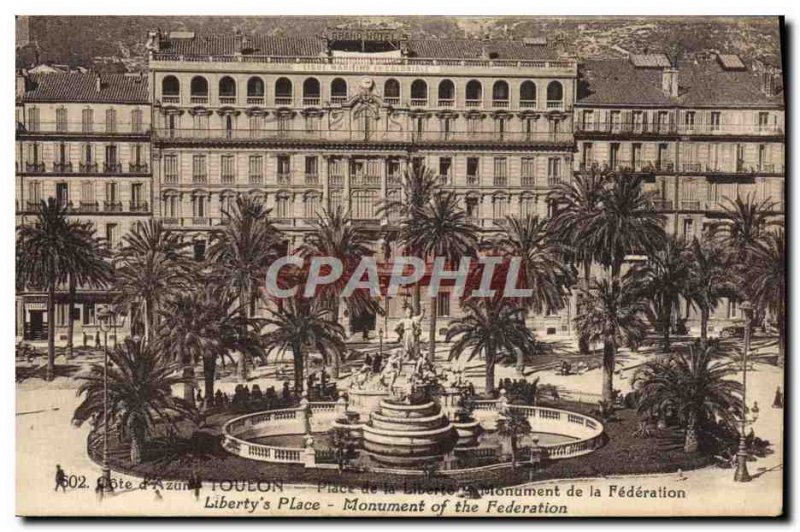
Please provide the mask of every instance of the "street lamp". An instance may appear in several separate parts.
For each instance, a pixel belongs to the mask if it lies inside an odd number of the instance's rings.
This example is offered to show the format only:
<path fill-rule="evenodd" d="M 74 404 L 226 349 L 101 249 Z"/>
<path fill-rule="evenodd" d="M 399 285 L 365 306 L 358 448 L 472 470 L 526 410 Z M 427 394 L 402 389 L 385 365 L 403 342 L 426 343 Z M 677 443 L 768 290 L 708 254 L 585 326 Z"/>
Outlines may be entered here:
<path fill-rule="evenodd" d="M 749 301 L 745 301 L 739 306 L 745 315 L 744 334 L 744 341 L 742 361 L 742 400 L 741 423 L 739 446 L 737 454 L 737 465 L 734 477 L 734 482 L 749 482 L 751 477 L 747 469 L 747 459 L 748 457 L 746 441 L 746 415 L 747 369 L 747 359 L 750 341 L 751 316 L 753 308 Z"/>
<path fill-rule="evenodd" d="M 106 307 L 102 307 L 97 315 L 100 329 L 103 333 L 104 337 L 104 349 L 103 400 L 103 445 L 102 468 L 102 490 L 109 492 L 114 491 L 111 482 L 110 469 L 108 461 L 108 440 L 109 436 L 108 431 L 109 416 L 108 407 L 108 368 L 109 364 L 108 347 L 108 334 L 109 328 L 113 326 L 116 333 L 116 314 L 113 309 Z"/>

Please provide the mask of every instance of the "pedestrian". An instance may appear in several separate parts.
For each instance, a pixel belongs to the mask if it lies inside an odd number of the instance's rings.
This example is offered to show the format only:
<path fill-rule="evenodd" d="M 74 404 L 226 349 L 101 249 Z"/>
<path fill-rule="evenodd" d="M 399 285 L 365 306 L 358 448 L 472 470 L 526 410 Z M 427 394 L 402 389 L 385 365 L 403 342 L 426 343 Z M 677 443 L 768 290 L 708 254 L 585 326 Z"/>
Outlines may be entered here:
<path fill-rule="evenodd" d="M 373 361 L 372 356 L 368 353 L 367 353 L 364 360 L 364 364 L 372 370 Z"/>
<path fill-rule="evenodd" d="M 63 492 L 66 492 L 66 483 L 67 485 L 66 476 L 64 471 L 59 464 L 56 466 L 55 481 L 55 492 L 61 487 Z"/>
<path fill-rule="evenodd" d="M 199 474 L 195 471 L 192 476 L 193 476 L 192 481 L 194 491 L 195 499 L 198 500 L 199 498 L 200 490 L 202 486 L 202 482 L 200 479 Z"/>
<path fill-rule="evenodd" d="M 781 387 L 779 385 L 776 389 L 775 397 L 773 403 L 772 407 L 774 408 L 781 409 L 783 408 L 783 395 L 781 391 Z"/>
<path fill-rule="evenodd" d="M 202 405 L 203 403 L 203 396 L 202 392 L 198 387 L 196 398 L 198 404 Z"/>
<path fill-rule="evenodd" d="M 373 373 L 381 373 L 383 362 L 382 358 L 383 358 L 381 353 L 377 353 L 379 354 L 376 354 L 373 360 Z"/>
<path fill-rule="evenodd" d="M 99 329 L 96 333 L 95 338 L 95 345 L 96 349 L 100 349 L 101 348 L 100 335 Z"/>

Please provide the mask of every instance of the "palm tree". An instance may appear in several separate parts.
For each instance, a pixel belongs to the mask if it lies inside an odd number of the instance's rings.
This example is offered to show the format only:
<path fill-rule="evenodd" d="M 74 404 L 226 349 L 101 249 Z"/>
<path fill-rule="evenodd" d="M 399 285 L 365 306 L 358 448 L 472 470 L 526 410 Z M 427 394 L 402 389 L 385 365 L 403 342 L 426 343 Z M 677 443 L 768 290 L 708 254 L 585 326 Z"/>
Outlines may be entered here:
<path fill-rule="evenodd" d="M 768 199 L 758 202 L 753 194 L 749 194 L 743 199 L 738 196 L 734 199 L 724 197 L 723 212 L 723 219 L 728 222 L 717 227 L 718 234 L 740 262 L 746 261 L 746 253 L 750 247 L 758 243 L 768 228 L 778 223 L 774 220 L 775 203 Z"/>
<path fill-rule="evenodd" d="M 401 188 L 401 200 L 385 200 L 378 206 L 377 215 L 390 214 L 397 216 L 403 221 L 411 220 L 415 213 L 429 204 L 432 199 L 441 191 L 441 183 L 435 174 L 423 165 L 412 166 L 404 172 Z M 414 287 L 413 298 L 414 313 L 418 315 L 421 310 L 421 285 L 417 282 Z M 411 248 L 406 250 L 410 255 L 422 258 L 419 250 Z"/>
<path fill-rule="evenodd" d="M 517 464 L 518 442 L 519 438 L 530 434 L 532 430 L 528 417 L 523 413 L 515 409 L 509 408 L 499 417 L 496 424 L 496 428 L 498 435 L 504 438 L 508 438 L 510 442 L 512 469 L 515 469 Z"/>
<path fill-rule="evenodd" d="M 109 420 L 117 419 L 131 436 L 130 460 L 134 464 L 141 463 L 143 450 L 147 436 L 159 423 L 173 426 L 176 418 L 193 416 L 192 405 L 171 394 L 171 387 L 183 383 L 184 379 L 174 373 L 175 367 L 168 359 L 152 348 L 143 340 L 126 339 L 123 343 L 109 353 L 108 388 Z M 86 376 L 78 377 L 83 381 L 78 390 L 78 396 L 85 396 L 74 412 L 73 420 L 79 425 L 93 418 L 99 420 L 94 424 L 95 431 L 102 427 L 104 406 L 104 368 L 102 364 L 94 364 Z"/>
<path fill-rule="evenodd" d="M 680 418 L 685 428 L 684 452 L 690 453 L 698 450 L 698 433 L 707 424 L 718 421 L 733 429 L 736 425 L 736 414 L 742 411 L 742 385 L 738 381 L 726 379 L 737 371 L 730 362 L 724 362 L 716 358 L 716 343 L 703 344 L 698 343 L 689 349 L 689 354 L 680 352 L 666 359 L 659 359 L 648 362 L 637 374 L 636 379 L 640 384 L 638 409 L 640 413 L 649 412 L 662 412 L 666 409 L 672 409 Z"/>
<path fill-rule="evenodd" d="M 123 236 L 121 246 L 114 259 L 116 282 L 120 302 L 129 306 L 137 305 L 144 325 L 144 340 L 151 340 L 160 315 L 159 311 L 170 298 L 179 293 L 184 292 L 191 287 L 194 268 L 187 251 L 189 243 L 184 242 L 180 234 L 164 227 L 161 221 L 151 220 L 144 222 L 137 222 L 129 233 Z"/>
<path fill-rule="evenodd" d="M 495 364 L 505 356 L 515 356 L 518 351 L 523 353 L 535 353 L 538 349 L 538 344 L 532 332 L 525 324 L 525 309 L 509 299 L 500 297 L 496 298 L 468 299 L 464 305 L 465 315 L 451 322 L 446 335 L 446 342 L 454 341 L 450 350 L 449 359 L 458 358 L 463 352 L 468 351 L 468 360 L 484 355 L 486 368 L 485 389 L 487 395 L 494 393 L 495 375 Z"/>
<path fill-rule="evenodd" d="M 263 336 L 264 351 L 267 355 L 273 351 L 280 352 L 290 349 L 293 357 L 294 379 L 294 387 L 297 394 L 302 393 L 304 382 L 304 369 L 306 365 L 309 349 L 314 348 L 321 354 L 325 363 L 332 357 L 341 356 L 345 348 L 344 340 L 346 335 L 343 327 L 329 318 L 330 310 L 324 308 L 313 300 L 303 300 L 295 298 L 287 300 L 276 310 L 269 309 L 270 316 L 265 319 L 264 323 L 268 330 Z"/>
<path fill-rule="evenodd" d="M 593 284 L 589 292 L 583 294 L 585 303 L 576 316 L 576 324 L 579 334 L 585 335 L 590 342 L 603 342 L 603 379 L 602 392 L 603 400 L 609 402 L 613 401 L 613 378 L 618 347 L 622 345 L 637 346 L 644 336 L 647 326 L 645 319 L 648 307 L 635 281 L 626 276 L 618 281 L 609 281 L 604 279 Z"/>
<path fill-rule="evenodd" d="M 677 312 L 681 297 L 691 297 L 692 293 L 690 282 L 690 275 L 692 266 L 689 259 L 689 249 L 683 241 L 674 237 L 667 239 L 666 246 L 649 256 L 646 262 L 636 265 L 632 270 L 633 277 L 641 284 L 641 288 L 644 294 L 650 301 L 657 328 L 661 329 L 663 337 L 663 348 L 666 353 L 670 351 L 670 333 L 673 315 Z"/>
<path fill-rule="evenodd" d="M 538 314 L 558 311 L 564 307 L 568 288 L 572 283 L 572 272 L 566 267 L 561 259 L 559 248 L 548 228 L 547 220 L 529 215 L 521 218 L 508 216 L 503 224 L 503 233 L 492 243 L 492 247 L 509 259 L 521 258 L 520 277 L 517 284 L 519 288 L 532 290 L 534 294 L 521 300 L 522 306 Z M 523 359 L 520 355 L 516 370 L 521 373 L 523 369 Z"/>
<path fill-rule="evenodd" d="M 74 236 L 80 238 L 75 246 L 71 246 L 73 250 L 69 257 L 70 265 L 68 271 L 68 310 L 67 355 L 70 359 L 73 355 L 73 346 L 74 322 L 73 318 L 77 287 L 102 288 L 110 286 L 113 281 L 113 269 L 111 265 L 111 254 L 108 246 L 95 236 L 95 230 L 91 223 L 83 223 L 81 231 L 76 231 Z"/>
<path fill-rule="evenodd" d="M 162 311 L 159 345 L 165 353 L 169 353 L 182 367 L 182 373 L 185 379 L 184 392 L 184 400 L 194 404 L 195 373 L 193 365 L 202 360 L 205 392 L 203 407 L 208 408 L 214 396 L 214 388 L 217 362 L 232 358 L 229 353 L 235 349 L 252 349 L 251 356 L 264 355 L 260 348 L 260 337 L 248 329 L 251 337 L 243 341 L 240 336 L 242 329 L 240 322 L 243 318 L 243 309 L 235 305 L 233 296 L 218 287 L 201 279 L 193 290 L 176 296 Z"/>
<path fill-rule="evenodd" d="M 251 318 L 255 304 L 260 296 L 258 288 L 264 281 L 265 275 L 270 263 L 276 258 L 283 239 L 281 232 L 275 227 L 269 217 L 270 212 L 261 201 L 244 195 L 238 196 L 231 211 L 222 211 L 227 218 L 227 222 L 222 229 L 212 232 L 208 255 L 209 262 L 213 265 L 219 281 L 229 290 L 239 298 L 239 303 L 244 310 L 243 328 L 251 327 Z M 239 363 L 239 377 L 243 380 L 247 380 L 247 353 L 242 351 Z M 241 336 L 250 337 L 249 333 L 244 329 Z"/>
<path fill-rule="evenodd" d="M 750 258 L 748 270 L 744 277 L 745 290 L 749 295 L 758 308 L 769 310 L 776 320 L 779 334 L 779 353 L 782 358 L 785 353 L 785 313 L 786 291 L 786 274 L 785 235 L 783 229 L 776 232 L 769 232 L 764 235 L 759 243 L 751 244 L 747 250 Z"/>
<path fill-rule="evenodd" d="M 582 290 L 587 291 L 591 280 L 591 267 L 595 252 L 588 244 L 588 234 L 590 223 L 598 213 L 606 184 L 609 178 L 608 174 L 599 172 L 594 168 L 587 172 L 582 172 L 575 175 L 571 182 L 563 182 L 556 185 L 550 193 L 550 198 L 558 207 L 549 225 L 557 241 L 568 251 L 567 255 L 583 268 Z M 581 354 L 589 354 L 589 343 L 586 338 L 579 337 L 579 350 Z M 580 297 L 577 301 L 578 307 L 582 304 Z"/>
<path fill-rule="evenodd" d="M 411 217 L 402 221 L 400 232 L 400 241 L 409 249 L 414 249 L 422 257 L 431 260 L 441 257 L 453 266 L 458 265 L 462 257 L 474 256 L 477 243 L 477 227 L 469 221 L 464 210 L 459 207 L 457 197 L 451 192 L 437 194 L 421 208 L 414 210 Z M 429 359 L 432 363 L 435 359 L 437 311 L 437 294 L 431 291 L 429 343 Z"/>
<path fill-rule="evenodd" d="M 46 371 L 46 380 L 53 380 L 55 372 L 55 296 L 58 284 L 67 281 L 69 274 L 79 275 L 76 264 L 103 259 L 93 254 L 100 252 L 99 247 L 87 225 L 80 222 L 67 220 L 67 207 L 59 204 L 53 197 L 38 204 L 35 223 L 18 227 L 16 243 L 18 262 L 18 275 L 23 285 L 47 289 L 48 337 L 48 359 Z M 79 260 L 81 254 L 86 255 Z"/>
<path fill-rule="evenodd" d="M 316 220 L 312 230 L 299 250 L 300 255 L 306 259 L 306 264 L 314 257 L 331 257 L 340 260 L 343 266 L 343 272 L 338 280 L 320 287 L 315 297 L 319 299 L 325 307 L 332 309 L 331 316 L 332 320 L 338 323 L 339 313 L 339 299 L 347 283 L 359 264 L 362 257 L 372 255 L 369 234 L 360 226 L 353 223 L 350 217 L 340 206 L 333 211 L 325 210 Z M 347 302 L 349 312 L 352 317 L 367 312 L 377 312 L 378 306 L 366 290 L 355 290 Z M 340 371 L 340 357 L 333 356 L 333 377 L 338 379 Z"/>
<path fill-rule="evenodd" d="M 700 239 L 695 238 L 690 246 L 689 279 L 689 286 L 687 292 L 689 302 L 700 310 L 700 341 L 704 346 L 708 339 L 708 324 L 711 312 L 716 308 L 723 297 L 733 292 L 732 277 L 729 266 L 729 262 L 723 249 L 716 240 L 709 238 Z"/>

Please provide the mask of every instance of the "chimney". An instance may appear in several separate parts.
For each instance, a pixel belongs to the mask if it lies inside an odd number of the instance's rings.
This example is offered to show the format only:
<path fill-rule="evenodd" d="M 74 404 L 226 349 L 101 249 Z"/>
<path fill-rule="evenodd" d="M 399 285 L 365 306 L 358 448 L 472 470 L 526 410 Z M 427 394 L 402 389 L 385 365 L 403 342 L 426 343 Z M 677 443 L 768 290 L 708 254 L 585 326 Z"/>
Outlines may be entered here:
<path fill-rule="evenodd" d="M 101 77 L 99 73 L 95 73 L 95 80 L 96 92 L 99 93 L 101 92 L 102 83 L 101 82 Z"/>
<path fill-rule="evenodd" d="M 19 99 L 23 97 L 25 92 L 26 86 L 27 77 L 27 73 L 24 69 L 18 72 L 16 76 L 15 91 L 15 96 Z"/>
<path fill-rule="evenodd" d="M 677 68 L 670 67 L 668 68 L 664 68 L 662 72 L 662 91 L 671 97 L 678 97 L 678 74 L 679 72 Z"/>

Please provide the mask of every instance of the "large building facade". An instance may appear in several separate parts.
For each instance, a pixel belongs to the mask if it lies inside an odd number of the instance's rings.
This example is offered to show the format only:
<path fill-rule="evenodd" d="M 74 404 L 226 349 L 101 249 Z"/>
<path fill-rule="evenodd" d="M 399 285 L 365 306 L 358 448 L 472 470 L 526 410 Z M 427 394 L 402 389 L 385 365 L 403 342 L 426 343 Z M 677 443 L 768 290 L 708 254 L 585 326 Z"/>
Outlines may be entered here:
<path fill-rule="evenodd" d="M 60 131 L 32 133 L 28 114 L 34 106 L 58 123 L 57 109 L 73 105 L 68 116 L 81 116 L 89 106 L 97 117 L 107 117 L 106 102 L 37 101 L 35 89 L 18 92 L 19 122 L 25 125 L 18 133 L 18 216 L 23 223 L 31 201 L 49 196 L 74 199 L 88 181 L 105 202 L 109 182 L 119 181 L 117 201 L 134 205 L 133 188 L 141 179 L 145 210 L 74 212 L 95 222 L 101 235 L 110 236 L 109 223 L 124 231 L 132 220 L 153 216 L 191 238 L 198 258 L 203 254 L 211 227 L 224 223 L 224 212 L 239 193 L 263 199 L 287 235 L 289 248 L 299 245 L 321 209 L 341 206 L 379 238 L 390 238 L 398 220 L 377 209 L 383 199 L 400 199 L 400 178 L 408 166 L 423 165 L 436 173 L 444 187 L 451 189 L 487 238 L 507 215 L 550 214 L 548 195 L 554 184 L 602 164 L 645 174 L 647 187 L 659 193 L 658 207 L 668 217 L 668 230 L 690 236 L 717 220 L 722 198 L 751 193 L 776 200 L 783 209 L 783 103 L 774 78 L 740 66 L 727 56 L 714 63 L 671 66 L 664 56 L 634 56 L 624 60 L 579 62 L 559 55 L 543 40 L 496 41 L 459 39 L 418 40 L 392 29 L 332 29 L 323 37 L 198 36 L 185 32 L 149 34 L 149 71 L 134 101 L 115 100 L 117 116 L 133 116 L 134 109 L 144 109 L 143 133 L 74 134 L 70 162 L 129 163 L 145 160 L 146 172 L 57 173 Z M 570 334 L 574 301 L 561 313 L 531 320 L 540 336 Z M 456 302 L 443 292 L 435 305 L 443 327 L 457 311 Z M 373 329 L 393 330 L 390 322 L 401 314 L 403 301 L 388 301 L 386 318 L 377 319 Z M 81 157 L 87 143 L 106 156 L 85 161 Z M 31 160 L 31 144 L 41 141 L 43 151 Z M 117 159 L 108 159 L 108 145 L 119 145 Z M 136 159 L 132 150 L 141 143 L 145 159 Z"/>

